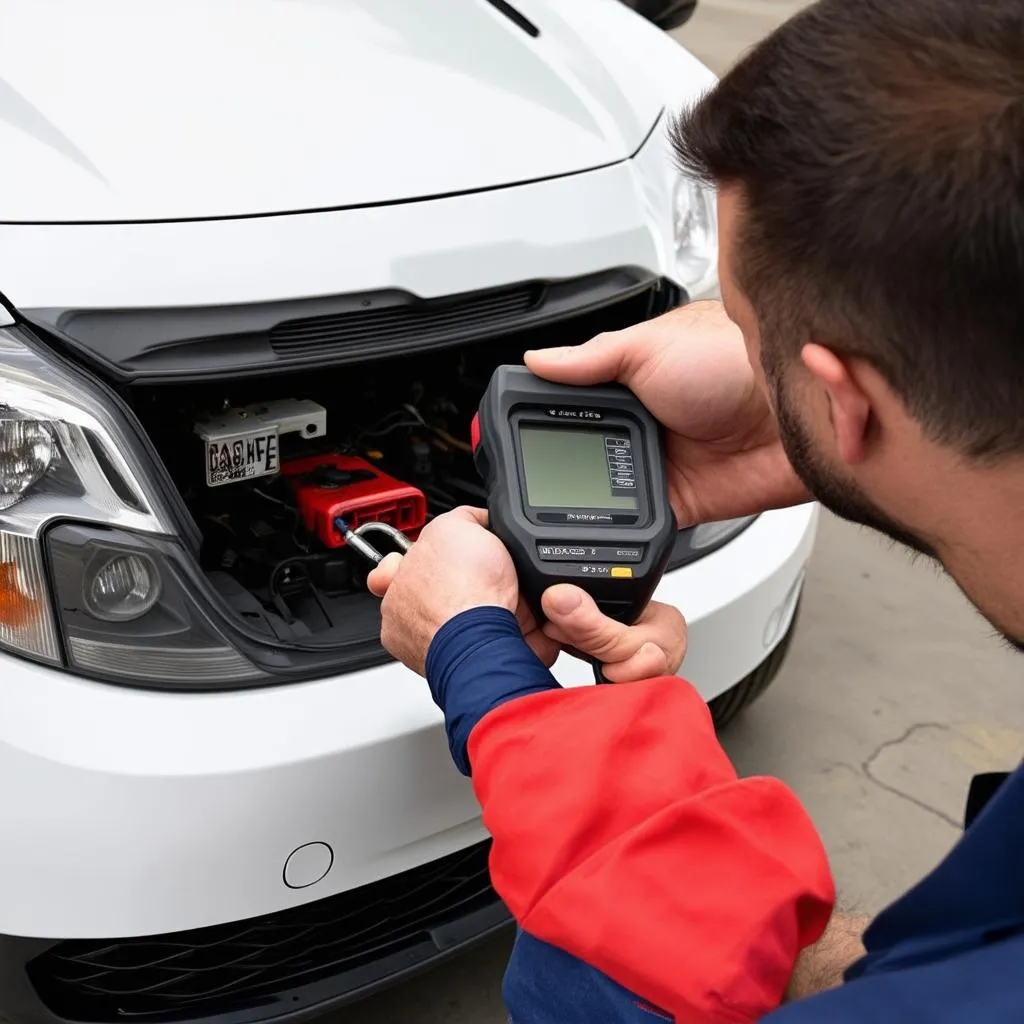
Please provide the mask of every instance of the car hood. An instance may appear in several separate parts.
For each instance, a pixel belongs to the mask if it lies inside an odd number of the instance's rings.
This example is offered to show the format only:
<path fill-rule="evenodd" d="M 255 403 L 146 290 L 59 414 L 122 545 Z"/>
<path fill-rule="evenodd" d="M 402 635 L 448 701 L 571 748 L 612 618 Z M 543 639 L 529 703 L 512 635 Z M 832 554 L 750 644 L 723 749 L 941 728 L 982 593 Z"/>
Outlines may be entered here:
<path fill-rule="evenodd" d="M 66 223 L 214 218 L 389 203 L 459 193 L 575 173 L 624 159 L 636 150 L 660 113 L 660 97 L 633 72 L 621 77 L 543 3 L 530 4 L 541 31 L 535 35 L 486 0 L 181 0 L 162 3 L 109 0 L 74 5 L 46 0 L 0 0 L 0 221 Z"/>

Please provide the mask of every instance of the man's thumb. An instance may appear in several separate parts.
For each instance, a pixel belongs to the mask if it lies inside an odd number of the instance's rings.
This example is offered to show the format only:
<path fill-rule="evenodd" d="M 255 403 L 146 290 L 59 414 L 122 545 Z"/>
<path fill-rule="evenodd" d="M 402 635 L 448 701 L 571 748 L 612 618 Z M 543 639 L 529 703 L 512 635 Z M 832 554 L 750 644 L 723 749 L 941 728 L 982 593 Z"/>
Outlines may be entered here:
<path fill-rule="evenodd" d="M 557 382 L 576 385 L 590 385 L 619 379 L 627 347 L 617 332 L 600 335 L 581 345 L 527 351 L 524 355 L 524 361 L 529 370 L 540 377 Z"/>
<path fill-rule="evenodd" d="M 395 551 L 386 555 L 367 577 L 367 586 L 371 593 L 380 598 L 384 596 L 391 584 L 402 562 L 402 556 Z"/>
<path fill-rule="evenodd" d="M 573 647 L 583 654 L 605 660 L 616 660 L 617 648 L 627 632 L 627 627 L 607 617 L 600 611 L 592 598 L 581 589 L 570 584 L 558 584 L 549 588 L 542 596 L 542 608 L 548 620 L 544 627 L 545 634 L 562 644 Z"/>

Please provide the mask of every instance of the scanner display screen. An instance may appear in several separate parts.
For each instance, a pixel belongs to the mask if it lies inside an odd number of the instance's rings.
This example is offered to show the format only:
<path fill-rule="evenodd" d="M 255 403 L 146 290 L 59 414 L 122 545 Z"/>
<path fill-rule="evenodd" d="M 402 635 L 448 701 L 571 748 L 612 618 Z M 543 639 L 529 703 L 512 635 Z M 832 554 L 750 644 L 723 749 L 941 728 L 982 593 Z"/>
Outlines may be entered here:
<path fill-rule="evenodd" d="M 565 427 L 553 428 L 523 424 L 519 430 L 519 436 L 527 500 L 533 508 L 553 507 L 562 508 L 638 510 L 637 482 L 631 441 L 627 431 L 615 428 L 611 431 Z"/>

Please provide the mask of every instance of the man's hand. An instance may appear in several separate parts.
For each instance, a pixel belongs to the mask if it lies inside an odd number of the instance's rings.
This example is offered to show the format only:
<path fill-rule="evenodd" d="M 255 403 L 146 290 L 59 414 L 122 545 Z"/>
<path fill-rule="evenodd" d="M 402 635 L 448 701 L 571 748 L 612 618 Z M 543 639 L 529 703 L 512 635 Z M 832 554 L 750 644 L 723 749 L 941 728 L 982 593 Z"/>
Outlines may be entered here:
<path fill-rule="evenodd" d="M 431 640 L 443 624 L 461 612 L 475 607 L 498 606 L 516 613 L 519 606 L 518 581 L 512 560 L 502 543 L 486 529 L 487 512 L 463 506 L 437 518 L 427 525 L 410 551 L 403 556 L 389 555 L 370 574 L 366 583 L 373 594 L 382 598 L 381 643 L 389 653 L 421 675 Z M 543 659 L 552 643 L 540 633 L 531 645 Z M 521 620 L 525 633 L 537 634 L 535 624 Z"/>
<path fill-rule="evenodd" d="M 685 652 L 686 626 L 677 609 L 653 601 L 635 625 L 627 627 L 604 616 L 585 592 L 568 584 L 551 587 L 543 597 L 543 609 L 550 620 L 540 630 L 528 608 L 519 600 L 517 576 L 509 554 L 499 540 L 486 529 L 486 511 L 463 507 L 434 519 L 422 532 L 409 554 L 388 556 L 369 574 L 368 587 L 382 602 L 381 643 L 400 662 L 422 675 L 429 644 L 442 625 L 457 614 L 473 607 L 496 606 L 515 612 L 528 643 L 545 665 L 552 665 L 563 646 L 601 661 L 608 680 L 626 682 L 676 672 Z"/>
<path fill-rule="evenodd" d="M 682 615 L 675 607 L 652 601 L 633 625 L 626 626 L 603 615 L 591 597 L 580 588 L 569 584 L 559 584 L 548 589 L 542 597 L 542 607 L 548 620 L 542 628 L 544 636 L 560 646 L 596 659 L 602 664 L 605 677 L 611 682 L 626 682 L 674 674 L 682 663 L 686 648 L 686 625 Z"/>
<path fill-rule="evenodd" d="M 719 302 L 700 302 L 682 307 L 653 320 L 620 331 L 603 334 L 580 346 L 526 352 L 525 363 L 538 377 L 581 386 L 617 380 L 631 389 L 645 406 L 667 428 L 666 447 L 671 501 L 680 525 L 731 518 L 810 500 L 782 450 L 774 415 L 754 376 L 739 329 L 729 320 Z"/>
<path fill-rule="evenodd" d="M 842 984 L 845 971 L 866 953 L 862 939 L 871 918 L 865 917 L 850 917 L 837 914 L 832 917 L 825 932 L 816 944 L 803 950 L 798 959 L 786 993 L 786 1002 L 804 999 Z"/>

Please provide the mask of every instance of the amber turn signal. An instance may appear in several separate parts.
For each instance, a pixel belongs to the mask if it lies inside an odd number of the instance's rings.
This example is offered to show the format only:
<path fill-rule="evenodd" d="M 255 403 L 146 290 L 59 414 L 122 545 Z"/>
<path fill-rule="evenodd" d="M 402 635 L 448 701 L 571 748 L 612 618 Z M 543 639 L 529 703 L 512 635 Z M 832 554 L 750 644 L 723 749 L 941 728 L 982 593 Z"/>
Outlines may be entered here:
<path fill-rule="evenodd" d="M 22 590 L 19 584 L 17 566 L 12 562 L 0 562 L 0 624 L 15 629 L 25 628 L 39 613 L 38 601 Z"/>

